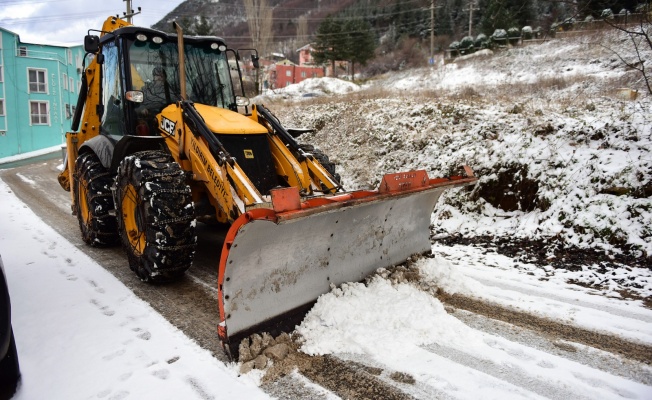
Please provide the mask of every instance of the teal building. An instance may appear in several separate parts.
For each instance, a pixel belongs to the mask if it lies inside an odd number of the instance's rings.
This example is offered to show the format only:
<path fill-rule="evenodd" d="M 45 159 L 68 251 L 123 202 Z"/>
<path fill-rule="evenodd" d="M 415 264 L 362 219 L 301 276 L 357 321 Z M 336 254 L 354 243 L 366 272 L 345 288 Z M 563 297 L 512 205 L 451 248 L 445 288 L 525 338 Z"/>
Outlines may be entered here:
<path fill-rule="evenodd" d="M 0 159 L 7 157 L 58 146 L 65 144 L 65 134 L 70 128 L 81 84 L 82 60 L 84 55 L 82 45 L 72 47 L 23 43 L 17 34 L 0 27 Z"/>

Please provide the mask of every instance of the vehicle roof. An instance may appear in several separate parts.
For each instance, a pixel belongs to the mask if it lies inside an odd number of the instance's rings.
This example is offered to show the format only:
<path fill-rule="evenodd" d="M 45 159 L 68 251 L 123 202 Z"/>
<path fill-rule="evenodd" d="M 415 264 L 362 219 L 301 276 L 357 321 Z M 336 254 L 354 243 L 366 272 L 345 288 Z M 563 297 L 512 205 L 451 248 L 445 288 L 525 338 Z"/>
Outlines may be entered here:
<path fill-rule="evenodd" d="M 99 42 L 104 43 L 111 40 L 114 36 L 129 35 L 134 35 L 139 33 L 143 33 L 149 36 L 155 35 L 161 37 L 166 42 L 177 42 L 178 36 L 176 33 L 167 33 L 162 31 L 144 27 L 132 26 L 126 26 L 104 34 L 101 38 Z M 224 39 L 216 36 L 188 36 L 184 35 L 184 43 L 195 43 L 199 44 L 204 43 L 214 43 L 216 42 L 220 44 L 226 45 Z"/>

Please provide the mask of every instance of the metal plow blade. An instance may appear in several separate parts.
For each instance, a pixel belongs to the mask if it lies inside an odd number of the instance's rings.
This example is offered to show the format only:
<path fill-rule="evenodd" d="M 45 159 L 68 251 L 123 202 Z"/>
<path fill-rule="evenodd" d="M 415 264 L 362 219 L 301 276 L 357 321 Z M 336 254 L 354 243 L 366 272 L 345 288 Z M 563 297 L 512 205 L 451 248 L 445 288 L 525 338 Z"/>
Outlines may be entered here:
<path fill-rule="evenodd" d="M 221 323 L 218 328 L 220 338 L 229 355 L 236 359 L 238 345 L 241 339 L 261 330 L 274 331 L 275 324 L 293 314 L 303 315 L 319 296 L 329 291 L 331 285 L 360 281 L 377 269 L 401 263 L 411 255 L 430 252 L 429 232 L 430 216 L 439 197 L 445 190 L 474 182 L 473 176 L 429 180 L 424 170 L 415 173 L 387 175 L 378 191 L 361 191 L 319 200 L 300 202 L 296 193 L 293 209 L 288 210 L 286 192 L 274 207 L 278 210 L 257 209 L 242 215 L 231 228 L 225 242 L 219 269 L 218 290 Z"/>

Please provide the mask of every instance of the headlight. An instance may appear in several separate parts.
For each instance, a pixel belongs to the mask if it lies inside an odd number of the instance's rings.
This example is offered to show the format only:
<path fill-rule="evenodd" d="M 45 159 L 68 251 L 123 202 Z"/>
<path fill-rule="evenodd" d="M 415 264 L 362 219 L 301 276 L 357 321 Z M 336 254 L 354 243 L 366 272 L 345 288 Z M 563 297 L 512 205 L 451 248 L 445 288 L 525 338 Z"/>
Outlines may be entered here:
<path fill-rule="evenodd" d="M 147 36 L 144 34 L 140 33 L 136 35 L 136 39 L 140 41 L 145 41 L 147 40 Z"/>
<path fill-rule="evenodd" d="M 136 103 L 142 103 L 144 99 L 144 97 L 143 92 L 139 91 L 127 91 L 125 94 L 125 98 L 130 101 Z"/>

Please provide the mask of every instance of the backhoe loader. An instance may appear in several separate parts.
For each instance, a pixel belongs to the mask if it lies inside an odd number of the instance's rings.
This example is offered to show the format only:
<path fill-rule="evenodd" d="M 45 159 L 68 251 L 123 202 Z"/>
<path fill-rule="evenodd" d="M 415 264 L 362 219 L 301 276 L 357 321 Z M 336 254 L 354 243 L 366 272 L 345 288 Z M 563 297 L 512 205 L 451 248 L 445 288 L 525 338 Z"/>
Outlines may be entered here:
<path fill-rule="evenodd" d="M 98 35 L 85 36 L 82 85 L 71 129 L 66 135 L 67 149 L 65 168 L 58 178 L 62 188 L 71 192 L 72 210 L 77 217 L 83 240 L 91 246 L 107 246 L 122 243 L 131 269 L 144 281 L 165 282 L 181 278 L 192 263 L 197 243 L 195 228 L 197 221 L 222 223 L 229 227 L 221 252 L 215 255 L 218 271 L 218 335 L 227 353 L 234 357 L 240 340 L 310 306 L 329 286 L 363 279 L 375 269 L 404 262 L 410 255 L 430 252 L 429 229 L 430 215 L 442 191 L 476 181 L 468 166 L 461 175 L 431 180 L 423 170 L 385 175 L 378 190 L 347 191 L 341 186 L 333 163 L 321 152 L 296 140 L 301 131 L 287 130 L 266 106 L 250 104 L 243 87 L 241 51 L 231 50 L 220 37 L 186 37 L 175 22 L 176 35 L 133 25 L 117 17 L 108 17 Z M 256 50 L 249 52 L 252 67 L 259 68 Z"/>

